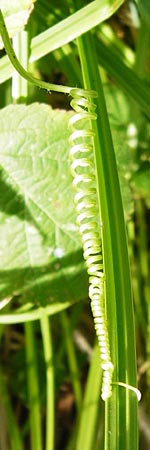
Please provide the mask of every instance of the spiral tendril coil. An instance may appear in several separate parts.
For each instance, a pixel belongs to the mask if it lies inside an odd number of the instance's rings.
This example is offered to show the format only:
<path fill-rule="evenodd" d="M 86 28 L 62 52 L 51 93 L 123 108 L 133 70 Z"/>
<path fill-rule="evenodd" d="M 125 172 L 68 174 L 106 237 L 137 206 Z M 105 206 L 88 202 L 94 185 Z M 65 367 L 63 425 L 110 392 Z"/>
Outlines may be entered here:
<path fill-rule="evenodd" d="M 101 396 L 104 401 L 112 395 L 112 385 L 113 365 L 111 361 L 107 326 L 107 322 L 105 310 L 104 295 L 104 286 L 105 276 L 103 271 L 102 248 L 100 230 L 99 211 L 97 197 L 94 156 L 94 132 L 92 128 L 92 121 L 96 120 L 97 116 L 95 111 L 96 107 L 93 100 L 97 95 L 96 91 L 77 89 L 76 88 L 71 90 L 70 94 L 72 98 L 70 103 L 76 114 L 71 117 L 69 124 L 71 130 L 70 141 L 71 147 L 70 152 L 71 170 L 73 178 L 73 184 L 75 188 L 75 199 L 77 215 L 77 221 L 82 239 L 83 249 L 83 255 L 86 262 L 87 270 L 89 277 L 89 296 L 91 300 L 91 307 L 100 350 L 101 366 L 103 373 L 102 393 Z"/>

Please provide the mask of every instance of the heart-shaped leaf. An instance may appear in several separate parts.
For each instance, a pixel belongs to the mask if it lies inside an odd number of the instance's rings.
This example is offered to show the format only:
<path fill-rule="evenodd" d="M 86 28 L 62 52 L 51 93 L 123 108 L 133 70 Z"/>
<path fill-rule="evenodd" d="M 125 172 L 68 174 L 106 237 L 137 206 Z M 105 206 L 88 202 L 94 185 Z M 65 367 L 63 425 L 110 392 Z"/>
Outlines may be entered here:
<path fill-rule="evenodd" d="M 0 291 L 2 296 L 10 294 L 23 294 L 27 300 L 47 303 L 54 299 L 82 298 L 87 294 L 87 286 L 79 233 L 76 224 L 76 214 L 74 204 L 74 193 L 72 187 L 72 181 L 68 159 L 69 150 L 68 137 L 68 121 L 70 113 L 58 111 L 54 111 L 47 105 L 32 104 L 31 106 L 19 105 L 9 106 L 0 112 L 1 135 L 1 142 L 0 161 L 1 165 L 0 210 L 0 248 L 1 256 L 0 260 L 1 282 Z"/>

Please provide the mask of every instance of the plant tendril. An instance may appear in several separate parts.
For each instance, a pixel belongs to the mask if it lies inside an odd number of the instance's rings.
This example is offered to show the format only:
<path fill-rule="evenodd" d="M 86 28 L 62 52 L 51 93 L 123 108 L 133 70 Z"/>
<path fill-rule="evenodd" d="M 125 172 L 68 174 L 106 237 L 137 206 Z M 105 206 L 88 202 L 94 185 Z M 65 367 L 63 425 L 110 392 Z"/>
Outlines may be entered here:
<path fill-rule="evenodd" d="M 30 82 L 40 88 L 47 89 L 45 90 L 52 91 L 66 93 L 70 93 L 70 92 L 72 88 L 68 86 L 53 84 L 40 80 L 32 75 L 30 72 L 26 71 L 20 63 L 16 55 L 12 46 L 4 19 L 1 9 L 0 10 L 0 31 L 4 46 L 7 54 L 12 64 L 18 73 L 29 82 Z"/>
<path fill-rule="evenodd" d="M 87 270 L 89 277 L 89 296 L 91 300 L 91 307 L 93 315 L 95 328 L 98 339 L 99 347 L 100 351 L 101 367 L 103 371 L 102 398 L 105 401 L 112 395 L 112 385 L 113 365 L 111 361 L 110 352 L 109 339 L 107 327 L 107 322 L 105 310 L 104 287 L 105 279 L 105 275 L 103 271 L 102 245 L 101 241 L 100 228 L 99 211 L 97 199 L 97 190 L 95 178 L 95 167 L 93 147 L 94 143 L 94 133 L 92 129 L 92 121 L 98 119 L 95 110 L 96 107 L 92 99 L 98 95 L 95 91 L 89 90 L 73 89 L 70 93 L 72 96 L 71 105 L 76 113 L 70 120 L 71 134 L 70 138 L 71 148 L 70 152 L 71 166 L 71 170 L 73 177 L 73 184 L 76 190 L 75 199 L 77 214 L 77 220 L 83 244 L 83 255 L 86 262 Z M 88 122 L 88 128 L 83 127 L 83 121 Z"/>

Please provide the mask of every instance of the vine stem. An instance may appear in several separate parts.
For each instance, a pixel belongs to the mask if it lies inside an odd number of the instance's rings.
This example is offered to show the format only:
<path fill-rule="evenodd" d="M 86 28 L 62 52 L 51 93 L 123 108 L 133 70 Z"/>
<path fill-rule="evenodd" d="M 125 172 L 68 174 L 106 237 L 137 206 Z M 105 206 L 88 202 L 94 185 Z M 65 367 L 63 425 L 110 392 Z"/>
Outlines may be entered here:
<path fill-rule="evenodd" d="M 47 402 L 46 409 L 46 437 L 45 450 L 54 450 L 54 423 L 55 419 L 54 414 L 54 379 L 53 356 L 53 347 L 52 342 L 50 322 L 47 313 L 45 312 L 45 308 L 41 308 L 41 313 L 40 322 L 41 330 L 43 345 L 44 355 L 46 367 L 46 404 Z"/>
<path fill-rule="evenodd" d="M 61 92 L 64 93 L 69 94 L 72 88 L 72 87 L 54 84 L 45 82 L 45 81 L 40 80 L 32 75 L 30 72 L 26 71 L 20 63 L 15 53 L 11 43 L 4 19 L 1 9 L 0 10 L 0 31 L 4 46 L 10 60 L 12 64 L 18 73 L 29 82 L 35 85 L 40 88 L 45 89 L 49 91 Z"/>

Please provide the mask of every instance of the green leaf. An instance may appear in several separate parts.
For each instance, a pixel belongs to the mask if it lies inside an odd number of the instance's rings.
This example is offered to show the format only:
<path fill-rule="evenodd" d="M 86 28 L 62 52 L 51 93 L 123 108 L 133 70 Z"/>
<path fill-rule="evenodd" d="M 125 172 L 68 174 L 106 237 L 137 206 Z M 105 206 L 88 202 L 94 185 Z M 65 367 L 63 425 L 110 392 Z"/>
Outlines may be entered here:
<path fill-rule="evenodd" d="M 30 63 L 42 57 L 46 54 L 54 50 L 75 39 L 82 34 L 96 26 L 113 15 L 123 2 L 123 0 L 102 0 L 100 1 L 96 0 L 91 2 L 87 5 L 76 12 L 45 31 L 34 38 L 31 44 L 31 54 Z"/>
<path fill-rule="evenodd" d="M 31 13 L 33 8 L 33 3 L 37 0 L 13 0 L 13 3 L 8 0 L 0 0 L 0 8 L 3 12 L 6 23 L 7 28 L 9 32 L 9 37 L 14 37 L 18 32 L 22 30 L 28 21 L 28 19 Z M 0 37 L 0 48 L 3 48 L 3 43 Z"/>
<path fill-rule="evenodd" d="M 1 165 L 0 208 L 0 246 L 1 250 L 0 267 L 1 280 L 0 295 L 14 294 L 18 295 L 22 292 L 27 300 L 46 303 L 56 299 L 60 300 L 77 299 L 82 298 L 87 295 L 87 280 L 83 262 L 80 238 L 76 224 L 76 215 L 73 198 L 72 181 L 68 159 L 68 125 L 69 113 L 58 111 L 54 111 L 47 105 L 32 104 L 31 106 L 20 105 L 10 106 L 0 111 L 1 135 L 1 142 L 0 161 Z"/>
<path fill-rule="evenodd" d="M 52 109 L 46 105 L 40 105 L 36 103 L 29 106 L 21 105 L 9 106 L 0 111 L 1 139 L 0 163 L 1 167 L 0 190 L 0 282 L 0 299 L 7 295 L 23 295 L 23 302 L 29 301 L 38 303 L 62 300 L 77 300 L 87 296 L 87 277 L 82 255 L 82 246 L 76 222 L 76 213 L 74 203 L 74 191 L 72 187 L 72 180 L 69 163 L 68 124 L 70 113 Z M 131 213 L 130 196 L 125 181 L 126 165 L 123 164 L 128 161 L 126 150 L 122 144 L 122 134 L 114 130 L 118 149 L 122 149 L 117 151 L 123 197 L 125 201 L 127 215 Z"/>

